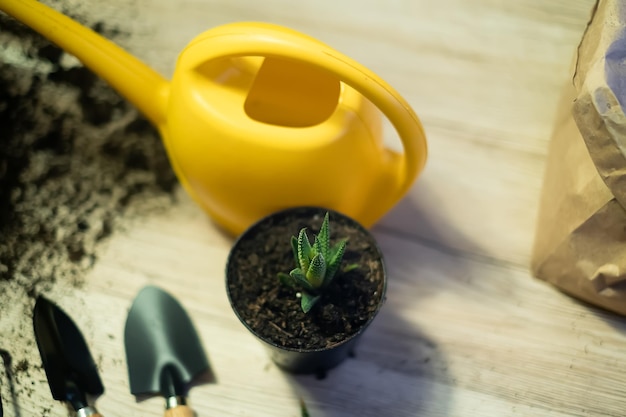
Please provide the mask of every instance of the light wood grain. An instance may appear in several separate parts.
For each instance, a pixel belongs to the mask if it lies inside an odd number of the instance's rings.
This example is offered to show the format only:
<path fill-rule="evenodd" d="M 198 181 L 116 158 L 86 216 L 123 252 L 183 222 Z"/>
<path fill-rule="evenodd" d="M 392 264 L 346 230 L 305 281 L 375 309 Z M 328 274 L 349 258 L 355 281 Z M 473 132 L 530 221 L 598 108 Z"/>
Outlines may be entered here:
<path fill-rule="evenodd" d="M 213 26 L 231 21 L 262 20 L 286 25 L 315 36 L 373 69 L 404 95 L 422 118 L 429 139 L 430 153 L 427 168 L 408 196 L 373 229 L 385 255 L 390 279 L 386 305 L 363 338 L 355 356 L 330 373 L 325 380 L 285 374 L 271 364 L 262 348 L 234 317 L 224 291 L 224 266 L 232 238 L 221 233 L 183 193 L 173 210 L 147 219 L 112 237 L 83 289 L 58 286 L 48 295 L 69 311 L 83 311 L 75 318 L 97 358 L 106 391 L 96 404 L 107 417 L 162 415 L 162 397 L 136 402 L 129 392 L 122 336 L 125 318 L 133 297 L 146 284 L 159 285 L 177 297 L 194 320 L 209 357 L 216 382 L 197 384 L 188 395 L 198 416 L 300 416 L 299 402 L 302 397 L 312 417 L 371 416 L 622 416 L 626 414 L 626 326 L 623 319 L 580 303 L 529 276 L 528 266 L 546 152 L 558 99 L 577 43 L 586 25 L 593 0 L 523 0 L 507 2 L 491 0 L 360 0 L 301 2 L 282 0 L 251 1 L 183 0 L 112 0 L 87 10 L 113 20 L 133 34 L 122 45 L 166 75 L 171 74 L 177 53 L 196 35 Z M 30 396 L 17 389 L 22 416 L 34 415 L 49 403 L 51 417 L 68 415 L 64 406 L 51 400 L 41 368 L 16 383 L 35 387 Z M 8 310 L 0 321 L 0 332 L 11 330 L 14 322 L 28 319 Z M 36 361 L 36 346 L 27 346 L 27 353 Z M 391 131 L 387 139 L 391 146 L 398 146 Z M 13 408 L 5 403 L 6 416 L 15 415 Z"/>

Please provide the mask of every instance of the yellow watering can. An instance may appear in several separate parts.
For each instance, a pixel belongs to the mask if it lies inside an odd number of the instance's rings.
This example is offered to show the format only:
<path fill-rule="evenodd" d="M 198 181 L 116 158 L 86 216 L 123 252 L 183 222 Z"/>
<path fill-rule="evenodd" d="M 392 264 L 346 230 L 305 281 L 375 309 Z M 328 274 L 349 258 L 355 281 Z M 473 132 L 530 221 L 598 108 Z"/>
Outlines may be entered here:
<path fill-rule="evenodd" d="M 287 207 L 310 205 L 327 207 L 351 216 L 366 226 L 370 226 L 386 213 L 407 191 L 426 162 L 426 143 L 421 123 L 406 101 L 390 86 L 366 68 L 315 39 L 280 26 L 257 23 L 236 23 L 216 27 L 194 38 L 180 54 L 171 83 L 133 56 L 89 29 L 35 0 L 0 0 L 0 9 L 29 26 L 76 57 L 134 104 L 159 130 L 176 174 L 186 190 L 208 214 L 231 233 L 238 234 L 261 217 Z M 379 108 L 394 126 L 403 143 L 404 154 L 384 148 Z"/>

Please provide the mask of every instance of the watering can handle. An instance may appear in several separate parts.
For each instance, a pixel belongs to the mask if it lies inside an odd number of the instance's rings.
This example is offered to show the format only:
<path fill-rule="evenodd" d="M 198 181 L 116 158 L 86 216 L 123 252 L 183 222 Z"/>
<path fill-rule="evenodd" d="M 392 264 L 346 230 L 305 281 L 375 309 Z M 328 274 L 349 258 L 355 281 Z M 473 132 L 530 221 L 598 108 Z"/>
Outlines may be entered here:
<path fill-rule="evenodd" d="M 315 39 L 281 26 L 262 23 L 232 23 L 215 28 L 196 38 L 184 50 L 186 61 L 179 63 L 192 70 L 205 63 L 219 58 L 243 56 L 259 56 L 294 59 L 331 73 L 366 97 L 384 113 L 396 130 L 404 146 L 404 155 L 401 159 L 396 173 L 397 189 L 396 201 L 406 193 L 414 180 L 425 164 L 427 151 L 425 137 L 420 120 L 410 106 L 393 88 L 364 66 Z"/>

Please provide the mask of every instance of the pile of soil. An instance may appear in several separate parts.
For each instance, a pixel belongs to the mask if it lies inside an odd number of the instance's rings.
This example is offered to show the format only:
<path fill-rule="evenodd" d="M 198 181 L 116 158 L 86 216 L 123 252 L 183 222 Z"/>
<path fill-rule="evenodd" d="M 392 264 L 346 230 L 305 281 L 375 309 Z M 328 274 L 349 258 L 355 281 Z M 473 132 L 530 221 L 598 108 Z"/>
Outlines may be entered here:
<path fill-rule="evenodd" d="M 84 282 L 86 273 L 96 262 L 100 248 L 111 234 L 138 218 L 168 209 L 173 205 L 177 182 L 156 131 L 131 105 L 77 61 L 26 27 L 5 15 L 0 13 L 0 327 L 3 336 L 0 348 L 13 354 L 10 369 L 0 375 L 0 388 L 6 402 L 8 378 L 15 404 L 32 389 L 31 370 L 40 367 L 40 360 L 27 355 L 35 352 L 31 319 L 35 296 L 52 290 L 57 285 L 80 287 Z M 113 27 L 97 22 L 90 24 L 79 16 L 73 17 L 123 46 L 125 34 Z M 32 375 L 41 376 L 40 369 Z"/>
<path fill-rule="evenodd" d="M 80 286 L 85 271 L 95 262 L 99 242 L 108 237 L 127 216 L 137 216 L 171 205 L 176 180 L 156 131 L 136 110 L 89 70 L 22 24 L 2 15 L 0 19 L 0 52 L 3 63 L 0 67 L 0 123 L 1 128 L 0 168 L 0 281 L 17 281 L 32 296 L 46 285 L 62 278 Z M 121 37 L 119 31 L 107 29 L 103 23 L 92 26 L 109 38 Z"/>
<path fill-rule="evenodd" d="M 356 333 L 373 318 L 384 295 L 384 267 L 378 246 L 370 234 L 353 222 L 331 212 L 330 221 L 331 244 L 335 244 L 339 239 L 348 238 L 342 265 L 358 264 L 359 268 L 346 272 L 338 272 L 310 312 L 304 313 L 296 296 L 297 290 L 281 284 L 277 276 L 279 272 L 289 273 L 295 266 L 290 238 L 306 226 L 311 243 L 321 227 L 324 212 L 301 208 L 286 212 L 284 216 L 271 217 L 269 221 L 257 224 L 235 244 L 228 262 L 227 271 L 229 296 L 237 314 L 251 330 L 263 339 L 280 346 L 302 350 L 313 350 L 332 346 L 343 341 Z"/>

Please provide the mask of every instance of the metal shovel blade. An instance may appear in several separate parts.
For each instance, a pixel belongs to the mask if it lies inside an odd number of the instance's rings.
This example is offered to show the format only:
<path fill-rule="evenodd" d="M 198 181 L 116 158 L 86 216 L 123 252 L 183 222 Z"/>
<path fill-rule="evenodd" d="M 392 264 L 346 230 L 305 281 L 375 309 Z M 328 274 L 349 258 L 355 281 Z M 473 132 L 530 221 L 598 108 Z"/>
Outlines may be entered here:
<path fill-rule="evenodd" d="M 33 316 L 34 332 L 52 395 L 54 399 L 69 402 L 77 410 L 88 406 L 84 394 L 101 395 L 104 390 L 96 365 L 90 353 L 87 345 L 80 331 L 71 318 L 56 305 L 41 296 L 37 299 L 34 309 Z"/>
<path fill-rule="evenodd" d="M 141 290 L 135 299 L 128 314 L 125 329 L 125 345 L 131 394 L 138 395 L 160 393 L 163 397 L 186 396 L 186 386 L 197 376 L 209 370 L 208 361 L 197 333 L 189 317 L 177 300 L 166 292 L 154 286 L 147 286 Z"/>

